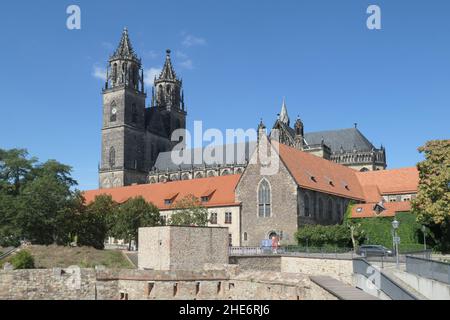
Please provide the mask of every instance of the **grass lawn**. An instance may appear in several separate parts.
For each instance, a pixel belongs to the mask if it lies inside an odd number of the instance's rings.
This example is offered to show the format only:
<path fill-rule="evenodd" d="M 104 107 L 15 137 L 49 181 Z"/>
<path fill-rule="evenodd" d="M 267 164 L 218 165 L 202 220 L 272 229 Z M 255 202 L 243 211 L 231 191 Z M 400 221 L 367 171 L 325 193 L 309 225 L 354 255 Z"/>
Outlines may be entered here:
<path fill-rule="evenodd" d="M 123 256 L 122 251 L 114 250 L 99 250 L 89 247 L 68 247 L 52 245 L 50 246 L 31 245 L 24 249 L 29 251 L 35 259 L 35 268 L 48 268 L 59 267 L 66 268 L 73 265 L 77 265 L 83 268 L 92 268 L 98 265 L 102 265 L 108 268 L 131 269 L 135 267 Z M 0 263 L 0 265 L 10 259 L 9 257 Z"/>

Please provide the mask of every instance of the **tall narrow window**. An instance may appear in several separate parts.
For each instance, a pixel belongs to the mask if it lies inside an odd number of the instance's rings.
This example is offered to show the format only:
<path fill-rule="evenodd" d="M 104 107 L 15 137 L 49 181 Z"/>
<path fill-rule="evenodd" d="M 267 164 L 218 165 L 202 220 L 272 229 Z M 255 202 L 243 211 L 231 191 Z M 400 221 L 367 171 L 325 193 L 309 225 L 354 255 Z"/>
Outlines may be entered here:
<path fill-rule="evenodd" d="M 258 211 L 259 217 L 270 217 L 271 213 L 271 202 L 270 200 L 271 196 L 270 191 L 270 187 L 268 181 L 264 179 L 265 180 L 262 180 L 259 186 L 258 193 Z"/>
<path fill-rule="evenodd" d="M 324 207 L 323 200 L 321 199 L 319 199 L 319 217 L 322 219 L 324 216 Z"/>
<path fill-rule="evenodd" d="M 133 103 L 132 106 L 132 123 L 137 123 L 137 120 L 138 116 L 137 111 L 136 104 Z"/>
<path fill-rule="evenodd" d="M 117 110 L 115 101 L 114 100 L 111 104 L 110 109 L 110 122 L 115 122 L 117 119 Z"/>
<path fill-rule="evenodd" d="M 114 147 L 111 147 L 109 153 L 109 164 L 111 168 L 115 166 L 115 156 L 116 156 Z"/>
<path fill-rule="evenodd" d="M 225 224 L 232 224 L 232 213 L 230 212 L 226 212 L 225 215 Z"/>
<path fill-rule="evenodd" d="M 331 199 L 328 200 L 327 213 L 327 217 L 329 221 L 332 221 L 333 216 L 332 211 L 333 213 L 333 204 Z"/>
<path fill-rule="evenodd" d="M 216 212 L 212 212 L 210 216 L 210 224 L 217 224 L 217 214 Z"/>
<path fill-rule="evenodd" d="M 310 200 L 308 195 L 306 194 L 305 193 L 304 200 L 304 215 L 305 217 L 309 217 L 310 215 Z"/>

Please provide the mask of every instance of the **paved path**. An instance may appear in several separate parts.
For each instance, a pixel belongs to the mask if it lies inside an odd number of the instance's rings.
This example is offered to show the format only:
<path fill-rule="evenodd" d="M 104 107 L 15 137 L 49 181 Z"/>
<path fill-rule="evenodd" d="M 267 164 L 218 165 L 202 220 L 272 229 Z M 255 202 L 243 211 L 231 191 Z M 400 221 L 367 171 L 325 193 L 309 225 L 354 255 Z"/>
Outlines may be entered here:
<path fill-rule="evenodd" d="M 313 282 L 329 292 L 330 293 L 335 296 L 340 300 L 380 300 L 380 299 L 367 293 L 363 291 L 353 287 L 333 278 L 328 276 L 311 276 L 310 278 Z"/>

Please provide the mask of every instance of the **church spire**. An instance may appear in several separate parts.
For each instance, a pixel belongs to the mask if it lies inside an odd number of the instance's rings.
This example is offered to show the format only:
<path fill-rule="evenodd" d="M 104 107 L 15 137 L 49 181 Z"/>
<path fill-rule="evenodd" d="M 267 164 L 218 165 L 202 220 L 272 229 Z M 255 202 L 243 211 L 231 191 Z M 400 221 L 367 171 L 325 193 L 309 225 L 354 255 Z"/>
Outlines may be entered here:
<path fill-rule="evenodd" d="M 128 29 L 125 27 L 122 33 L 122 36 L 119 44 L 116 50 L 112 56 L 111 55 L 111 60 L 121 59 L 125 59 L 137 61 L 141 61 L 140 60 L 135 53 L 132 46 L 128 33 Z"/>
<path fill-rule="evenodd" d="M 164 65 L 159 77 L 156 78 L 154 82 L 156 106 L 168 110 L 174 110 L 185 111 L 184 100 L 184 95 L 181 94 L 182 88 L 182 81 L 178 79 L 173 67 L 172 64 L 170 54 L 171 52 L 168 48 L 166 51 L 166 57 Z"/>
<path fill-rule="evenodd" d="M 280 114 L 279 115 L 279 119 L 280 121 L 288 126 L 289 126 L 290 122 L 290 120 L 288 114 L 285 99 L 283 96 L 283 100 Z"/>
<path fill-rule="evenodd" d="M 144 76 L 142 68 L 141 61 L 133 50 L 128 33 L 128 29 L 124 28 L 119 45 L 109 60 L 109 65 L 107 73 L 107 81 L 105 87 L 106 90 L 113 87 L 124 86 L 135 90 L 144 93 Z"/>
<path fill-rule="evenodd" d="M 158 79 L 159 80 L 177 80 L 176 74 L 173 68 L 170 55 L 172 50 L 168 49 L 166 51 L 166 58 L 164 66 L 162 70 Z"/>

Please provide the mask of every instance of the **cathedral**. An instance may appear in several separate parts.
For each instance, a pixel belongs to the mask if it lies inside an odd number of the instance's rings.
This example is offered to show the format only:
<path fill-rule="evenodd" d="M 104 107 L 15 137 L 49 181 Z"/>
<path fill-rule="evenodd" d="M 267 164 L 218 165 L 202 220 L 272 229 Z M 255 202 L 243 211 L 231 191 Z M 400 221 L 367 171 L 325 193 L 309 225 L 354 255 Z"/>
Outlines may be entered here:
<path fill-rule="evenodd" d="M 141 60 L 134 51 L 130 41 L 127 29 L 125 29 L 117 49 L 110 58 L 105 86 L 103 90 L 103 114 L 101 163 L 99 169 L 99 181 L 101 189 L 136 184 L 143 184 L 148 182 L 148 174 L 155 162 L 159 153 L 171 150 L 174 144 L 171 140 L 171 134 L 175 129 L 185 128 L 187 115 L 182 88 L 182 81 L 177 76 L 171 63 L 170 50 L 166 51 L 166 60 L 161 73 L 154 81 L 150 107 L 146 106 L 146 95 L 144 83 L 144 75 Z"/>
<path fill-rule="evenodd" d="M 256 146 L 256 142 L 245 143 L 245 154 L 225 163 L 186 165 L 176 165 L 172 162 L 171 151 L 177 142 L 171 141 L 171 134 L 177 129 L 185 129 L 187 112 L 185 105 L 181 79 L 176 75 L 171 61 L 170 50 L 166 50 L 166 58 L 162 71 L 154 80 L 150 106 L 145 105 L 147 96 L 145 89 L 142 62 L 133 49 L 127 29 L 124 30 L 118 47 L 109 59 L 106 82 L 103 91 L 103 111 L 101 161 L 99 168 L 99 187 L 103 189 L 133 185 L 239 174 L 243 173 Z M 386 168 L 386 153 L 384 147 L 377 148 L 359 131 L 357 127 L 339 130 L 305 133 L 303 122 L 297 118 L 292 128 L 285 101 L 283 101 L 281 109 L 269 135 L 269 139 L 276 139 L 282 144 L 348 167 L 361 172 L 382 170 Z M 194 155 L 195 149 L 183 151 Z"/>

